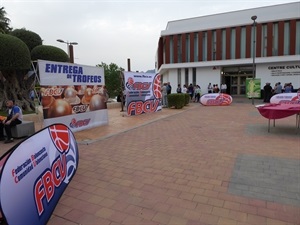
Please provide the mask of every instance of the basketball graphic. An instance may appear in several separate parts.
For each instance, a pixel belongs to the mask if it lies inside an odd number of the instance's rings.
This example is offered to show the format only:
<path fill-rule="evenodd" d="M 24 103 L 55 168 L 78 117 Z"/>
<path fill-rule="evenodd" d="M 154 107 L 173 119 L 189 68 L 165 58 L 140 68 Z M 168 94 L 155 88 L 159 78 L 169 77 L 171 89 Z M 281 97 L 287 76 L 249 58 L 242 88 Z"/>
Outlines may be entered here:
<path fill-rule="evenodd" d="M 221 102 L 220 106 L 221 105 L 226 106 L 231 104 L 232 102 L 232 97 L 230 95 L 224 94 L 220 94 L 216 99 L 216 100 L 220 100 Z"/>
<path fill-rule="evenodd" d="M 162 98 L 161 89 L 161 76 L 160 74 L 156 74 L 156 75 L 153 80 L 153 95 L 156 96 L 154 97 L 158 99 Z"/>
<path fill-rule="evenodd" d="M 232 98 L 231 96 L 227 94 L 211 93 L 209 94 L 205 94 L 201 96 L 200 101 L 201 104 L 207 106 L 227 106 L 231 104 L 232 102 Z"/>
<path fill-rule="evenodd" d="M 62 152 L 61 153 L 65 152 L 69 150 L 70 143 L 69 142 L 69 133 L 68 129 L 65 125 L 59 124 L 55 124 L 57 125 L 50 126 L 49 129 L 50 136 L 52 140 L 58 151 Z"/>
<path fill-rule="evenodd" d="M 291 99 L 291 102 L 297 102 L 295 103 L 299 102 L 300 104 L 300 92 L 298 92 L 296 96 Z"/>
<path fill-rule="evenodd" d="M 133 85 L 134 83 L 134 81 L 132 77 L 129 77 L 127 82 L 129 85 Z"/>
<path fill-rule="evenodd" d="M 134 79 L 131 77 L 130 77 L 127 79 L 126 86 L 129 90 L 132 90 L 133 88 L 134 83 Z"/>

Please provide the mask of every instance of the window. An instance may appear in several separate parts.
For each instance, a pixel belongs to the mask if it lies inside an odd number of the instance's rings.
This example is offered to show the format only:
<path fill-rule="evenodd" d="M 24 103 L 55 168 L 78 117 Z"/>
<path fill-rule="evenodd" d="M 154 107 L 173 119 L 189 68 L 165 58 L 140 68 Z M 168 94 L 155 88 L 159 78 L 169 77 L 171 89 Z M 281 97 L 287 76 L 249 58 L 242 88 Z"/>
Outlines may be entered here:
<path fill-rule="evenodd" d="M 202 48 L 203 61 L 207 61 L 207 32 L 203 32 Z"/>
<path fill-rule="evenodd" d="M 171 36 L 170 39 L 170 63 L 174 63 L 174 48 L 173 50 L 174 46 L 173 48 L 174 43 L 173 40 L 173 36 Z"/>
<path fill-rule="evenodd" d="M 295 51 L 298 56 L 300 53 L 300 21 L 297 21 L 296 24 L 296 51 Z"/>
<path fill-rule="evenodd" d="M 290 53 L 290 26 L 289 22 L 285 22 L 284 25 L 284 55 L 289 55 Z"/>
<path fill-rule="evenodd" d="M 265 24 L 263 25 L 262 26 L 262 31 L 261 42 L 262 46 L 261 51 L 261 55 L 262 57 L 266 57 L 267 55 L 267 25 Z"/>
<path fill-rule="evenodd" d="M 178 35 L 178 63 L 181 63 L 182 61 L 182 48 L 181 35 Z"/>
<path fill-rule="evenodd" d="M 212 31 L 212 47 L 211 51 L 212 49 L 211 53 L 212 51 L 212 57 L 211 55 L 212 60 L 216 60 L 216 31 Z"/>
<path fill-rule="evenodd" d="M 186 34 L 186 49 L 185 50 L 186 62 L 190 62 L 190 34 Z"/>
<path fill-rule="evenodd" d="M 222 40 L 221 44 L 222 46 L 222 50 L 221 54 L 222 56 L 222 60 L 225 60 L 226 58 L 226 30 L 224 30 L 226 29 L 222 30 Z"/>
<path fill-rule="evenodd" d="M 278 56 L 278 23 L 274 23 L 273 26 L 273 45 L 272 52 L 272 56 Z"/>
<path fill-rule="evenodd" d="M 194 36 L 194 62 L 197 62 L 198 60 L 198 33 L 195 33 Z"/>
<path fill-rule="evenodd" d="M 232 28 L 231 31 L 231 50 L 230 48 L 231 59 L 235 59 L 235 50 L 236 36 L 236 32 L 235 28 Z"/>
<path fill-rule="evenodd" d="M 240 57 L 242 58 L 246 58 L 246 29 L 247 28 L 243 27 L 241 29 L 241 37 L 240 48 L 241 52 L 240 55 L 241 53 Z"/>

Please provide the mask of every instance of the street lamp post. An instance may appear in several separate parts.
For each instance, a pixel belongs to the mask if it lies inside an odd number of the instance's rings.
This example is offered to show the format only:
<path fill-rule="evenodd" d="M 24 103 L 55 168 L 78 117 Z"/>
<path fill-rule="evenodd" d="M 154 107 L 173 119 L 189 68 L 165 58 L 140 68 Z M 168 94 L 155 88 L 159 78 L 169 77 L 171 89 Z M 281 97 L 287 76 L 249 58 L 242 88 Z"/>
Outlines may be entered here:
<path fill-rule="evenodd" d="M 72 63 L 74 63 L 74 56 L 73 45 L 78 45 L 78 43 L 76 42 L 71 42 L 65 41 L 61 39 L 57 39 L 58 42 L 65 43 L 67 44 L 69 58 L 69 62 Z"/>
<path fill-rule="evenodd" d="M 255 59 L 256 53 L 255 49 L 256 35 L 256 24 L 255 19 L 256 21 L 257 17 L 256 15 L 252 16 L 251 18 L 253 21 L 253 66 L 252 64 L 253 68 L 252 67 L 253 71 L 253 75 L 252 80 L 254 84 L 255 72 Z M 252 93 L 252 105 L 254 105 L 254 97 L 253 95 L 254 93 Z M 254 90 L 252 91 L 254 92 Z"/>

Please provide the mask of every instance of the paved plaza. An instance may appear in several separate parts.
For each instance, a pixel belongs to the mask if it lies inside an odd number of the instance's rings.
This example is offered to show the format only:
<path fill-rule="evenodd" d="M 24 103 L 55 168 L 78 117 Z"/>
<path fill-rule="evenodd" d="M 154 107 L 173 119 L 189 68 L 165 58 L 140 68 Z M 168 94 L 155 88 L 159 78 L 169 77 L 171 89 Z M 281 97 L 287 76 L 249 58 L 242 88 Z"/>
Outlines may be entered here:
<path fill-rule="evenodd" d="M 197 103 L 191 103 L 182 109 L 164 109 L 160 112 L 132 117 L 123 116 L 119 108 L 108 109 L 109 121 L 108 125 L 74 133 L 79 149 L 79 167 L 73 179 L 58 204 L 48 225 L 189 225 L 300 225 L 300 130 L 296 128 L 296 117 L 294 116 L 278 120 L 268 134 L 268 120 L 262 117 L 249 99 L 234 99 L 231 106 L 203 106 Z M 27 118 L 35 120 L 37 129 L 41 128 L 39 115 Z M 2 155 L 12 144 L 5 145 L 1 141 L 0 146 Z"/>

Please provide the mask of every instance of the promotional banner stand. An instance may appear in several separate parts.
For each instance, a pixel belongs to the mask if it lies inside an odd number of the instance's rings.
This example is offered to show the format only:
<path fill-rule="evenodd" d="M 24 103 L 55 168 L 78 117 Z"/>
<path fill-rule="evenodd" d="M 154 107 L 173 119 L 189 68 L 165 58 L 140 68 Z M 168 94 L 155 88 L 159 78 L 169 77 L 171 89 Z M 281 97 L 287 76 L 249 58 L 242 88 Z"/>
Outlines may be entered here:
<path fill-rule="evenodd" d="M 40 111 L 39 108 L 41 106 L 42 106 L 40 95 L 41 93 L 37 91 L 36 84 L 39 84 L 40 86 L 40 81 L 37 68 L 39 67 L 34 65 L 35 62 L 37 66 L 38 65 L 38 61 L 33 61 L 31 62 L 34 73 L 35 78 L 34 79 L 33 87 L 34 93 L 37 99 L 38 105 L 35 105 L 35 111 L 38 116 L 38 121 L 39 121 L 41 125 L 41 130 L 43 127 L 43 116 Z"/>

